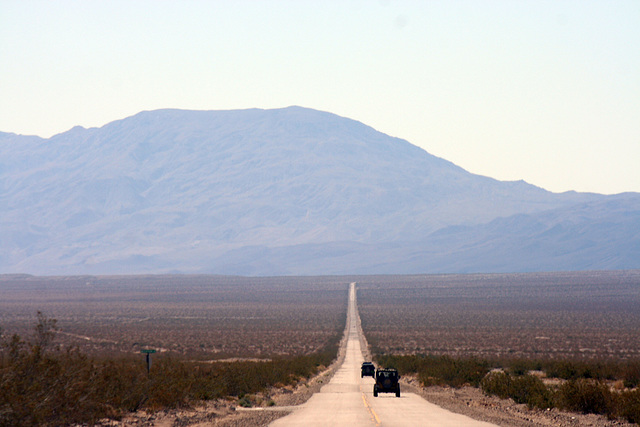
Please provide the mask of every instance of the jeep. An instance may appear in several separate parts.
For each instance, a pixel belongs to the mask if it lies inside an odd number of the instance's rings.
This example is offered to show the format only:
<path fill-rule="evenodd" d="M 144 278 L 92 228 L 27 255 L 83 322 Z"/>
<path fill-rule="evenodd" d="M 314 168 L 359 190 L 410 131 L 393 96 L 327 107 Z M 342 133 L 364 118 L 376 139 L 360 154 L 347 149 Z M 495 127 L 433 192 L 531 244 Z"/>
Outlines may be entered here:
<path fill-rule="evenodd" d="M 375 377 L 375 367 L 373 363 L 371 362 L 363 362 L 361 368 L 361 378 L 365 377 L 363 376 L 368 376 Z"/>
<path fill-rule="evenodd" d="M 400 390 L 399 381 L 400 377 L 396 369 L 377 369 L 375 375 L 375 383 L 373 391 L 373 396 L 377 397 L 379 393 L 395 393 L 396 397 L 400 397 Z"/>

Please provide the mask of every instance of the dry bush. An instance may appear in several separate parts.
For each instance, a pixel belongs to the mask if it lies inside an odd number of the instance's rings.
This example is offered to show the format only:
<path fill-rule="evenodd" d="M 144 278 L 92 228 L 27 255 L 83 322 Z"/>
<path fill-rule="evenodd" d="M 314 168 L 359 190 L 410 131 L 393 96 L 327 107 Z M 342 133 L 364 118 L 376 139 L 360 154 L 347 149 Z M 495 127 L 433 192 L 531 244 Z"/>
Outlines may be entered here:
<path fill-rule="evenodd" d="M 424 384 L 473 384 L 465 364 L 475 358 L 480 366 L 502 368 L 502 372 L 492 372 L 481 381 L 485 392 L 538 408 L 558 407 L 590 413 L 600 413 L 612 418 L 623 417 L 632 422 L 640 421 L 640 392 L 637 388 L 640 382 L 640 343 L 637 332 L 640 328 L 640 270 L 627 271 L 559 273 L 394 276 L 363 278 L 358 281 L 358 300 L 363 329 L 374 354 L 382 364 L 391 364 L 406 372 L 416 372 Z M 539 377 L 528 374 L 533 370 L 542 371 L 549 377 L 562 378 L 562 387 L 547 387 Z M 623 386 L 614 392 L 608 384 L 615 381 Z M 425 361 L 439 361 L 431 367 Z"/>
<path fill-rule="evenodd" d="M 0 276 L 0 323 L 5 331 L 0 357 L 0 426 L 91 424 L 104 417 L 117 418 L 127 412 L 142 408 L 153 410 L 189 406 L 200 400 L 253 394 L 268 387 L 289 385 L 316 372 L 335 357 L 346 319 L 348 283 L 335 278 L 246 278 L 207 276 L 42 277 Z M 149 376 L 140 349 L 157 348 Z M 33 329 L 34 314 L 38 311 L 37 327 Z M 219 362 L 228 358 L 239 361 Z"/>
<path fill-rule="evenodd" d="M 600 381 L 591 379 L 576 379 L 568 381 L 561 385 L 558 390 L 556 399 L 558 407 L 578 412 L 600 414 L 612 416 L 616 416 L 616 395 L 611 391 L 607 385 Z"/>
<path fill-rule="evenodd" d="M 517 403 L 527 404 L 531 408 L 535 407 L 543 409 L 553 407 L 553 392 L 548 388 L 544 384 L 540 378 L 528 374 L 514 377 L 504 372 L 492 372 L 481 381 L 481 387 L 484 392 L 490 395 L 495 395 L 504 399 L 511 398 Z"/>
<path fill-rule="evenodd" d="M 640 389 L 636 389 L 632 391 L 626 391 L 622 392 L 620 396 L 621 404 L 620 415 L 629 421 L 635 423 L 640 424 Z"/>
<path fill-rule="evenodd" d="M 26 343 L 17 334 L 5 341 L 0 352 L 0 426 L 93 424 L 103 418 L 119 418 L 122 414 L 142 408 L 154 410 L 191 406 L 198 401 L 257 393 L 269 387 L 293 384 L 302 378 L 308 378 L 336 357 L 341 333 L 335 332 L 320 350 L 311 354 L 281 358 L 264 362 L 237 362 L 203 363 L 169 355 L 158 355 L 149 374 L 141 357 L 124 356 L 108 357 L 90 357 L 76 350 L 49 349 L 36 341 Z M 41 316 L 39 325 L 56 323 Z"/>
<path fill-rule="evenodd" d="M 437 385 L 446 385 L 457 388 L 467 385 L 478 386 L 483 377 L 488 373 L 488 363 L 474 358 L 454 358 L 447 356 L 431 356 L 417 355 L 405 356 L 383 355 L 376 355 L 376 360 L 379 365 L 386 367 L 394 367 L 402 374 L 417 374 L 419 380 L 424 386 Z"/>

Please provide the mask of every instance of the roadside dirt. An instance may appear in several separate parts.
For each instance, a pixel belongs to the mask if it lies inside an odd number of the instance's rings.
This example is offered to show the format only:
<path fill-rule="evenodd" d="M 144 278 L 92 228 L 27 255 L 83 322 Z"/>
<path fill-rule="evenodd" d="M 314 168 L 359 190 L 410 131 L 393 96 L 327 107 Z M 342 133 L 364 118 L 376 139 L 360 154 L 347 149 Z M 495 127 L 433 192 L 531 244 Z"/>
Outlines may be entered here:
<path fill-rule="evenodd" d="M 617 420 L 609 420 L 605 417 L 600 415 L 565 412 L 554 409 L 549 410 L 529 409 L 525 404 L 516 404 L 512 399 L 501 399 L 494 396 L 487 396 L 479 389 L 471 387 L 465 387 L 458 389 L 447 387 L 420 387 L 415 377 L 404 376 L 402 380 L 404 390 L 419 394 L 427 400 L 453 412 L 459 413 L 478 420 L 490 422 L 505 427 L 567 427 L 572 426 L 605 427 L 616 426 L 632 427 L 636 425 Z"/>

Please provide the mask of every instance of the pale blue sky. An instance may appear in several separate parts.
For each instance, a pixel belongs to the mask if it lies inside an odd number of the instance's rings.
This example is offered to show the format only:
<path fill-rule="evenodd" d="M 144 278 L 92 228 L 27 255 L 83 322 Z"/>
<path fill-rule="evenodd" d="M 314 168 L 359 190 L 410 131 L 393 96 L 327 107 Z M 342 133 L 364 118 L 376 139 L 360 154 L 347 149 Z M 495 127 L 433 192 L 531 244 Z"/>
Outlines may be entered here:
<path fill-rule="evenodd" d="M 275 108 L 296 105 L 323 110 L 364 122 L 380 131 L 407 140 L 470 171 L 502 180 L 522 179 L 552 191 L 576 190 L 609 193 L 640 190 L 640 1 L 477 1 L 302 1 L 115 1 L 0 0 L 0 131 L 48 137 L 77 125 L 94 127 L 147 110 L 162 108 L 206 109 Z"/>

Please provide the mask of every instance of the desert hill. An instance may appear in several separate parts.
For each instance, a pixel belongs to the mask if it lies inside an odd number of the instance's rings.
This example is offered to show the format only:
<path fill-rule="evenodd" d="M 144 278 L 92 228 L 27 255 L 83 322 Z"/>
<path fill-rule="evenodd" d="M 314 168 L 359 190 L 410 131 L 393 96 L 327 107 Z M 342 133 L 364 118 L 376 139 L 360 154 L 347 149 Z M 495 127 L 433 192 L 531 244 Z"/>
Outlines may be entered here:
<path fill-rule="evenodd" d="M 0 133 L 0 273 L 63 274 L 161 273 L 171 272 L 258 275 L 380 273 L 483 272 L 640 268 L 640 193 L 607 196 L 587 193 L 552 193 L 524 182 L 503 182 L 470 173 L 403 140 L 387 136 L 359 122 L 328 113 L 297 107 L 271 110 L 197 111 L 171 110 L 149 111 L 93 129 L 76 128 L 48 139 Z"/>

